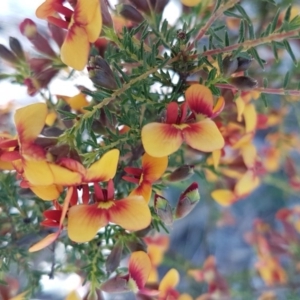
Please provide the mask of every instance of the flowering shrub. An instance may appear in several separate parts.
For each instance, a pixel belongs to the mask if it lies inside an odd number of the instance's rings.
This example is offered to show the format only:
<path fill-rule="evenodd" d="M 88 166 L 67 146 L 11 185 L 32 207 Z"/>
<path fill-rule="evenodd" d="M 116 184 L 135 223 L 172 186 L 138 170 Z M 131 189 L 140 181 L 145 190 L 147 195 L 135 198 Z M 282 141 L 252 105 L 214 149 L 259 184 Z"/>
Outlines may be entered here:
<path fill-rule="evenodd" d="M 235 0 L 181 0 L 182 13 L 175 26 L 162 17 L 169 1 L 141 0 L 122 1 L 114 7 L 106 0 L 45 0 L 36 10 L 36 16 L 48 24 L 48 32 L 43 31 L 30 19 L 23 20 L 19 27 L 22 34 L 33 46 L 36 53 L 26 52 L 18 39 L 10 36 L 9 47 L 0 44 L 0 59 L 7 64 L 7 73 L 1 73 L 0 78 L 27 87 L 28 95 L 37 97 L 37 102 L 13 111 L 14 131 L 4 125 L 0 137 L 0 207 L 1 299 L 22 299 L 34 297 L 43 274 L 78 273 L 85 288 L 82 298 L 75 286 L 65 299 L 101 299 L 103 294 L 133 292 L 138 299 L 182 300 L 195 299 L 232 299 L 236 296 L 227 276 L 219 271 L 216 256 L 206 255 L 201 267 L 190 263 L 168 262 L 169 234 L 181 219 L 187 219 L 197 207 L 201 193 L 217 212 L 223 209 L 218 218 L 218 226 L 239 226 L 226 207 L 233 207 L 266 183 L 280 188 L 289 194 L 298 193 L 300 184 L 297 162 L 300 147 L 299 132 L 286 124 L 292 115 L 299 123 L 299 69 L 297 65 L 299 46 L 300 18 L 296 6 L 279 4 L 272 0 L 250 2 Z M 252 246 L 257 256 L 253 268 L 269 290 L 257 292 L 259 299 L 276 299 L 275 285 L 297 284 L 292 281 L 299 271 L 299 249 L 300 211 L 298 205 L 276 209 L 276 226 L 258 218 L 254 220 L 252 229 L 244 235 L 244 241 Z M 62 74 L 71 80 L 74 74 L 89 77 L 94 88 L 79 86 L 76 96 L 54 94 L 48 85 Z M 47 248 L 54 253 L 46 258 L 51 272 L 33 266 L 38 254 Z M 202 289 L 187 289 L 179 278 L 201 283 Z M 17 264 L 22 277 L 27 276 L 25 286 L 10 274 Z M 63 244 L 64 261 L 57 264 L 55 252 Z M 297 267 L 289 271 L 283 259 L 294 262 Z M 1 111 L 0 120 L 12 111 L 9 105 Z M 181 189 L 174 202 L 171 195 L 174 187 Z M 158 269 L 161 264 L 169 267 L 162 277 Z M 287 64 L 291 65 L 285 75 L 281 71 Z"/>

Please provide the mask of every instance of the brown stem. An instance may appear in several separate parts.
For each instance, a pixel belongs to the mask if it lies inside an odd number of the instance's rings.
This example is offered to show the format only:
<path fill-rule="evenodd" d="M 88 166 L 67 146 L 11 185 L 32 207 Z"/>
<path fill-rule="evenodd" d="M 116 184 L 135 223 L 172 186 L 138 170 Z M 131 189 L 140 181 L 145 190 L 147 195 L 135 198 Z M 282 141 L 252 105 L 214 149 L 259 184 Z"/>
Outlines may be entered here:
<path fill-rule="evenodd" d="M 206 23 L 200 30 L 197 35 L 193 43 L 192 43 L 187 47 L 187 51 L 189 51 L 193 48 L 195 43 L 201 39 L 205 34 L 206 32 L 217 19 L 222 15 L 224 11 L 230 8 L 240 1 L 241 0 L 231 0 L 227 2 L 227 3 L 220 6 L 217 11 L 213 12 L 212 14 Z"/>
<path fill-rule="evenodd" d="M 268 94 L 284 95 L 295 96 L 300 96 L 300 90 L 286 90 L 282 88 L 279 89 L 275 88 L 271 88 L 257 87 L 253 89 L 249 89 L 249 91 L 256 91 Z M 240 90 L 234 86 L 230 84 L 215 84 L 216 87 L 227 89 L 236 90 L 234 91 Z"/>
<path fill-rule="evenodd" d="M 275 33 L 268 36 L 259 38 L 254 40 L 247 40 L 241 43 L 231 45 L 223 48 L 219 48 L 205 51 L 200 54 L 203 56 L 210 56 L 222 53 L 230 52 L 236 50 L 241 47 L 245 50 L 246 49 L 260 45 L 274 41 L 279 41 L 284 39 L 289 38 L 295 37 L 296 38 L 300 31 L 299 29 L 295 29 L 297 30 L 293 30 L 285 32 Z"/>

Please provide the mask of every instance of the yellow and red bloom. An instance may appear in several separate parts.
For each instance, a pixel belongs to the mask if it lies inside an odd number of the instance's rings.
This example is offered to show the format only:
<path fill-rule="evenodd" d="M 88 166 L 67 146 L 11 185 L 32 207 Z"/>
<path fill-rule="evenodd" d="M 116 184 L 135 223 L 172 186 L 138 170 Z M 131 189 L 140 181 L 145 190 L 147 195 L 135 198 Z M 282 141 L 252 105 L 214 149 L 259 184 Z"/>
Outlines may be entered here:
<path fill-rule="evenodd" d="M 118 275 L 108 280 L 101 285 L 101 290 L 106 292 L 113 293 L 117 293 L 131 291 L 135 293 L 139 293 L 152 296 L 157 294 L 157 291 L 148 290 L 145 286 L 146 283 L 151 270 L 151 262 L 149 256 L 145 252 L 141 251 L 137 251 L 132 253 L 129 260 L 128 269 L 128 274 L 124 275 Z"/>
<path fill-rule="evenodd" d="M 160 157 L 167 156 L 178 150 L 184 141 L 191 147 L 197 150 L 205 152 L 209 152 L 220 149 L 224 146 L 224 140 L 217 126 L 211 118 L 217 115 L 223 108 L 224 100 L 222 97 L 218 99 L 217 105 L 213 108 L 213 96 L 210 90 L 205 86 L 198 84 L 194 84 L 187 89 L 185 93 L 186 101 L 179 107 L 178 103 L 172 102 L 168 104 L 165 123 L 149 123 L 142 128 L 142 142 L 146 152 L 153 157 Z"/>
<path fill-rule="evenodd" d="M 99 229 L 106 226 L 110 222 L 117 224 L 127 230 L 134 231 L 146 228 L 151 223 L 151 216 L 150 209 L 141 196 L 129 196 L 126 198 L 119 200 L 114 200 L 114 188 L 113 183 L 110 179 L 108 183 L 107 189 L 103 189 L 96 183 L 94 183 L 94 197 L 95 203 L 90 205 L 84 204 L 71 207 L 69 211 L 68 220 L 68 234 L 70 239 L 76 242 L 87 242 L 93 239 Z"/>
<path fill-rule="evenodd" d="M 168 157 L 158 157 L 160 158 L 150 156 L 149 154 L 145 153 L 142 158 L 142 168 L 127 167 L 124 169 L 127 174 L 132 176 L 123 176 L 123 179 L 133 183 L 139 184 L 139 186 L 132 191 L 130 195 L 143 196 L 147 203 L 150 201 L 152 189 L 152 184 L 161 178 L 165 171 L 168 165 Z"/>
<path fill-rule="evenodd" d="M 175 290 L 175 288 L 179 282 L 179 274 L 177 270 L 176 269 L 172 269 L 167 272 L 167 273 L 162 279 L 160 283 L 158 288 L 159 292 L 159 300 L 178 299 L 180 295 L 180 293 L 179 292 Z"/>
<path fill-rule="evenodd" d="M 47 114 L 47 107 L 45 103 L 36 103 L 17 110 L 14 117 L 17 133 L 17 138 L 9 140 L 4 140 L 0 145 L 1 148 L 8 148 L 10 149 L 1 155 L 1 159 L 7 161 L 11 161 L 14 167 L 26 183 L 26 187 L 30 188 L 34 191 L 35 187 L 40 192 L 43 199 L 48 200 L 52 200 L 59 196 L 62 188 L 58 187 L 63 185 L 68 186 L 80 183 L 81 181 L 81 175 L 77 173 L 62 167 L 51 162 L 51 158 L 49 158 L 48 154 L 43 147 L 34 142 L 44 127 Z M 49 195 L 47 189 L 43 192 L 40 190 L 49 188 Z"/>
<path fill-rule="evenodd" d="M 65 40 L 61 48 L 61 58 L 64 63 L 77 70 L 81 70 L 86 66 L 90 48 L 90 44 L 96 41 L 100 34 L 102 26 L 102 20 L 100 2 L 99 0 L 78 0 L 76 5 L 73 11 L 63 6 L 64 0 L 46 0 L 43 4 L 39 6 L 36 12 L 37 17 L 44 19 L 45 17 L 50 22 L 58 26 L 68 30 Z M 57 13 L 64 15 L 66 20 L 57 17 Z"/>

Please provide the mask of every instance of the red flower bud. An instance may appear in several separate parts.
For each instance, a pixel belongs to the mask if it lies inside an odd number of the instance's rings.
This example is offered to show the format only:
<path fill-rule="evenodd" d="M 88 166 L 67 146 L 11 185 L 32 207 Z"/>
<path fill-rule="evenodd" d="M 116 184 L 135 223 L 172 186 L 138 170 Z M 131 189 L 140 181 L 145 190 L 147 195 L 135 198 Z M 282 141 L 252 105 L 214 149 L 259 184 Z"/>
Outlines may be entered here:
<path fill-rule="evenodd" d="M 200 196 L 198 188 L 198 184 L 194 181 L 181 195 L 179 201 L 176 208 L 175 213 L 176 218 L 182 218 L 189 214 L 193 209 L 200 199 Z"/>
<path fill-rule="evenodd" d="M 28 39 L 34 46 L 38 51 L 47 55 L 51 57 L 56 57 L 55 53 L 51 47 L 47 39 L 44 37 L 38 32 L 36 24 L 31 20 L 27 18 L 19 25 L 20 30 L 22 34 L 28 38 Z"/>

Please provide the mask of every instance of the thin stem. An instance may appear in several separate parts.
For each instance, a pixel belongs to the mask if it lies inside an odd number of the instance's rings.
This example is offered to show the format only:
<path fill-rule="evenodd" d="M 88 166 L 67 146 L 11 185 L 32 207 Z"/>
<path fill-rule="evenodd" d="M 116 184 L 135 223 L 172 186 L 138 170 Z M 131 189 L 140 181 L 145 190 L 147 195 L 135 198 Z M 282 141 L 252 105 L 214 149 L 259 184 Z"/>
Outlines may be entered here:
<path fill-rule="evenodd" d="M 278 89 L 279 88 L 273 88 L 255 87 L 257 88 L 249 89 L 249 91 L 256 91 L 268 94 L 284 95 L 295 96 L 300 96 L 300 90 L 286 90 L 282 88 Z M 234 91 L 240 90 L 234 86 L 230 84 L 218 84 L 220 83 L 214 85 L 217 87 L 227 89 L 236 90 Z"/>
<path fill-rule="evenodd" d="M 254 40 L 247 40 L 241 43 L 231 45 L 223 48 L 219 48 L 205 51 L 201 53 L 201 56 L 210 56 L 218 54 L 223 53 L 231 52 L 240 48 L 241 47 L 245 50 L 253 47 L 267 43 L 274 41 L 279 41 L 284 39 L 289 38 L 295 37 L 296 38 L 300 31 L 299 29 L 295 29 L 297 30 L 293 30 L 285 32 L 275 33 L 268 36 L 259 38 Z"/>
<path fill-rule="evenodd" d="M 189 51 L 193 48 L 195 43 L 201 39 L 205 34 L 206 32 L 211 26 L 223 13 L 225 11 L 233 6 L 241 0 L 230 0 L 225 4 L 221 5 L 216 11 L 212 13 L 210 17 L 206 23 L 200 30 L 197 35 L 193 43 L 192 43 L 187 47 L 187 51 Z"/>

